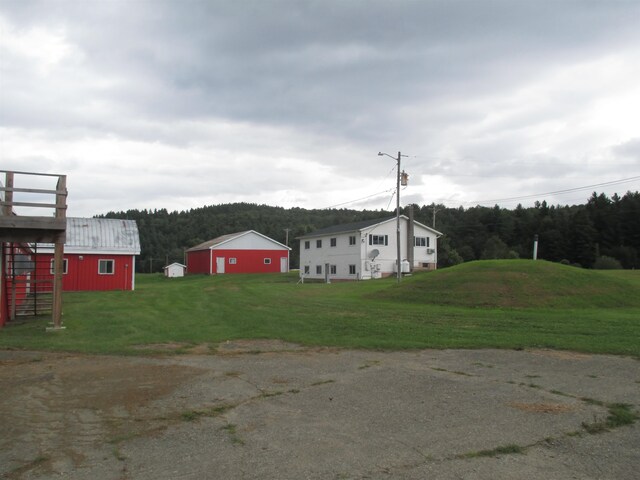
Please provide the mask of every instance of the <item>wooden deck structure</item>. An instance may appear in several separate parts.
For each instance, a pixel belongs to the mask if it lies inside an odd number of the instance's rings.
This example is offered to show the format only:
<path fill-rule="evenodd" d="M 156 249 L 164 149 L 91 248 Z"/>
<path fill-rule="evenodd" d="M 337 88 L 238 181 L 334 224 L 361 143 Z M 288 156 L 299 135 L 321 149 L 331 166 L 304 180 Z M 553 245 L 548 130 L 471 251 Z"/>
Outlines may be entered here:
<path fill-rule="evenodd" d="M 55 244 L 54 257 L 54 275 L 52 312 L 53 330 L 63 329 L 61 322 L 62 310 L 62 285 L 64 249 L 66 226 L 66 202 L 67 196 L 66 179 L 65 175 L 0 170 L 0 175 L 4 173 L 4 185 L 0 184 L 0 243 L 51 243 Z M 39 183 L 43 180 L 56 181 L 55 188 L 32 188 Z M 18 178 L 25 181 L 25 187 L 17 186 L 15 182 Z M 16 212 L 16 207 L 24 213 L 20 214 Z M 55 177 L 49 179 L 43 177 Z"/>

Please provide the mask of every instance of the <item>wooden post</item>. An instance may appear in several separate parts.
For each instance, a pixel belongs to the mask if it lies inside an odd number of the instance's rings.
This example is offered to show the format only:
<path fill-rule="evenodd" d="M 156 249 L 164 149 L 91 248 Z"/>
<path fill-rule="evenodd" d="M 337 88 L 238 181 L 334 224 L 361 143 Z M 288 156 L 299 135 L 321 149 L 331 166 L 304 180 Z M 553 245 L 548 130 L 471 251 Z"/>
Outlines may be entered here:
<path fill-rule="evenodd" d="M 16 298 L 17 300 L 16 283 L 15 281 L 16 277 L 15 259 L 16 255 L 15 250 L 15 245 L 11 244 L 11 254 L 10 252 L 11 262 L 11 308 L 9 318 L 13 322 L 16 318 Z"/>
<path fill-rule="evenodd" d="M 2 210 L 2 214 L 6 216 L 12 216 L 13 198 L 14 176 L 14 172 L 6 172 L 6 184 L 5 197 L 4 199 L 5 203 Z"/>
<path fill-rule="evenodd" d="M 54 274 L 52 315 L 53 325 L 53 330 L 58 330 L 62 329 L 62 297 L 63 282 L 64 260 L 64 245 L 66 238 L 66 231 L 56 237 L 54 249 Z M 66 187 L 66 176 L 62 175 L 58 180 L 56 190 L 56 209 L 55 218 L 66 220 L 66 198 L 67 194 Z"/>
<path fill-rule="evenodd" d="M 62 328 L 61 322 L 62 310 L 62 285 L 64 262 L 64 241 L 56 241 L 54 249 L 54 275 L 53 294 L 52 317 L 54 329 L 58 329 Z"/>

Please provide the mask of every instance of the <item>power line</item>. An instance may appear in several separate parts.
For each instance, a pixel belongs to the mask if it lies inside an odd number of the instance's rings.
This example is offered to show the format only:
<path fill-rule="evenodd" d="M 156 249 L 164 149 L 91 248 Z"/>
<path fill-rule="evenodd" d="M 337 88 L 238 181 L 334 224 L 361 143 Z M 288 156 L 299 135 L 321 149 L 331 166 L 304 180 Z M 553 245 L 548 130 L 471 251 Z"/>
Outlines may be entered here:
<path fill-rule="evenodd" d="M 487 200 L 463 202 L 461 203 L 470 204 L 495 203 L 519 200 L 530 199 L 548 195 L 558 195 L 576 192 L 579 191 L 586 190 L 597 187 L 609 186 L 633 182 L 633 181 L 640 180 L 640 176 L 636 176 L 623 179 L 617 180 L 573 188 L 549 192 L 533 194 L 522 196 L 504 198 Z"/>
<path fill-rule="evenodd" d="M 396 189 L 387 189 L 387 190 L 375 193 L 367 196 L 337 204 L 321 208 L 322 209 L 329 209 L 344 205 L 350 204 L 353 203 L 370 198 L 381 195 L 387 193 L 388 193 Z"/>

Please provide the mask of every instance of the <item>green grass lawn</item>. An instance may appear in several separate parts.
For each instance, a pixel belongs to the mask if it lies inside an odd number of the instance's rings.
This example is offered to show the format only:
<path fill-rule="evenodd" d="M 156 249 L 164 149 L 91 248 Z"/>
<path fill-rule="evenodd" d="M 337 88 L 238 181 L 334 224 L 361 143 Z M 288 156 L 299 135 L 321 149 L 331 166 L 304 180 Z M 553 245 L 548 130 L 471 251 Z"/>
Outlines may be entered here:
<path fill-rule="evenodd" d="M 550 348 L 640 356 L 640 271 L 591 271 L 539 261 L 512 261 L 471 262 L 457 267 L 413 275 L 397 285 L 395 278 L 363 282 L 298 285 L 296 274 L 203 276 L 168 279 L 158 275 L 138 275 L 135 292 L 89 292 L 65 293 L 63 319 L 66 331 L 45 333 L 48 318 L 38 318 L 20 325 L 10 325 L 0 331 L 0 348 L 11 348 L 133 354 L 143 353 L 135 346 L 176 342 L 188 346 L 237 339 L 276 339 L 308 345 L 374 349 L 459 348 Z"/>

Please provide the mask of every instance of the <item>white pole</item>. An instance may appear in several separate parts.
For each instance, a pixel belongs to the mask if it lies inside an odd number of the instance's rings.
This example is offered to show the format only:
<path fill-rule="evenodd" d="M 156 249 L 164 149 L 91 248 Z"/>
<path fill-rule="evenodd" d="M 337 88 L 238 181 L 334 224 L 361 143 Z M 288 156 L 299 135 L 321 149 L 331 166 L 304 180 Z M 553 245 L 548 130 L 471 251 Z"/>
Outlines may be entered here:
<path fill-rule="evenodd" d="M 538 241 L 538 234 L 534 235 L 534 239 L 533 254 L 533 260 L 537 260 Z"/>

